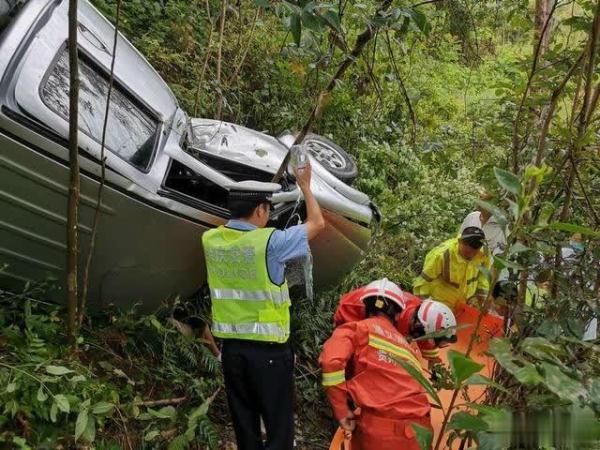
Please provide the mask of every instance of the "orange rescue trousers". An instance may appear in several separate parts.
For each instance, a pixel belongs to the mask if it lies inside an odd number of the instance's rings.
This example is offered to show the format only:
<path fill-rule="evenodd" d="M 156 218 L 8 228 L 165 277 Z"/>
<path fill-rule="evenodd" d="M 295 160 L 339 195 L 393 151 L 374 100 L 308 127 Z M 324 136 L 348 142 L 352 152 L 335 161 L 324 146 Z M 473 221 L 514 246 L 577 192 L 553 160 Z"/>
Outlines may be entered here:
<path fill-rule="evenodd" d="M 351 441 L 351 450 L 420 450 L 412 424 L 415 423 L 423 427 L 431 429 L 431 422 L 429 417 L 405 419 L 404 420 L 384 418 L 363 412 L 358 420 L 356 428 L 353 433 Z"/>

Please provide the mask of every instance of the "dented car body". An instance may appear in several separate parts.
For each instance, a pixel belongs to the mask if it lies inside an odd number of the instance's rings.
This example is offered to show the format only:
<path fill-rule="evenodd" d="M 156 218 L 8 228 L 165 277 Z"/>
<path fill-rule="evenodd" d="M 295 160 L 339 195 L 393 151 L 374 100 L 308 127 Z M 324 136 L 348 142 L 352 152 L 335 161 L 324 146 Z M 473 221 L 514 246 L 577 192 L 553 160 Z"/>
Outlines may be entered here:
<path fill-rule="evenodd" d="M 126 39 L 119 35 L 106 139 L 106 183 L 89 286 L 90 304 L 97 307 L 110 302 L 125 306 L 141 301 L 145 309 L 156 307 L 160 302 L 177 295 L 187 297 L 197 292 L 206 281 L 200 237 L 205 230 L 227 222 L 226 184 L 246 179 L 269 181 L 276 172 L 295 136 L 288 133 L 277 138 L 230 123 L 204 119 L 189 119 L 166 84 L 142 56 Z M 64 299 L 66 248 L 66 212 L 69 172 L 67 143 L 69 92 L 67 44 L 67 0 L 29 0 L 0 32 L 0 289 L 20 292 L 25 284 L 49 281 L 59 287 L 50 294 L 57 302 Z M 79 225 L 81 244 L 80 263 L 84 262 L 89 246 L 98 187 L 101 174 L 100 147 L 112 53 L 114 27 L 85 0 L 79 5 L 80 101 L 80 144 L 81 190 Z M 315 286 L 324 287 L 340 279 L 360 259 L 369 245 L 372 225 L 378 220 L 377 210 L 366 195 L 343 183 L 314 158 L 312 188 L 325 213 L 327 228 L 312 244 Z M 303 215 L 299 191 L 289 174 L 284 175 L 282 192 L 275 195 L 271 225 L 283 227 Z"/>

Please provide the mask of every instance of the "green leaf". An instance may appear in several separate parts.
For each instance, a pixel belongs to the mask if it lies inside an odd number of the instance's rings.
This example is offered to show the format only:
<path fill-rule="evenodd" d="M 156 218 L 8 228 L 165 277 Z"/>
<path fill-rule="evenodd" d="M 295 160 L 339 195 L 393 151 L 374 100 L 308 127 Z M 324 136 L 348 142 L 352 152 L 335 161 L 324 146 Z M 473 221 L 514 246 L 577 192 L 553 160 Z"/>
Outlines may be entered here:
<path fill-rule="evenodd" d="M 6 391 L 7 393 L 11 393 L 15 391 L 17 387 L 17 384 L 14 382 L 10 382 L 6 387 Z"/>
<path fill-rule="evenodd" d="M 299 15 L 295 14 L 291 16 L 290 21 L 290 30 L 291 32 L 297 47 L 300 47 L 301 41 L 301 37 L 302 29 L 301 20 Z"/>
<path fill-rule="evenodd" d="M 522 191 L 521 183 L 518 177 L 512 173 L 502 169 L 495 167 L 494 172 L 496 178 L 501 187 L 502 187 L 507 191 L 511 193 L 516 195 L 520 195 Z"/>
<path fill-rule="evenodd" d="M 542 361 L 542 366 L 544 373 L 544 383 L 547 388 L 563 400 L 567 400 L 576 403 L 580 400 L 578 399 L 585 394 L 584 388 L 580 382 L 568 376 L 556 366 Z"/>
<path fill-rule="evenodd" d="M 92 413 L 96 415 L 107 415 L 111 413 L 114 409 L 115 405 L 111 403 L 102 401 L 95 404 L 92 409 Z"/>
<path fill-rule="evenodd" d="M 596 232 L 590 228 L 574 224 L 568 223 L 559 222 L 555 222 L 547 226 L 551 229 L 573 233 L 579 233 L 583 235 L 600 236 L 600 232 Z"/>
<path fill-rule="evenodd" d="M 511 268 L 515 270 L 520 271 L 524 269 L 522 266 L 516 263 L 507 260 L 497 256 L 493 257 L 495 267 L 501 270 L 505 268 Z"/>
<path fill-rule="evenodd" d="M 41 384 L 37 392 L 37 396 L 36 397 L 39 402 L 44 402 L 48 397 L 42 385 Z"/>
<path fill-rule="evenodd" d="M 492 214 L 500 226 L 504 227 L 508 224 L 507 213 L 500 208 L 488 202 L 480 200 L 477 200 L 475 203 L 483 209 L 489 212 Z"/>
<path fill-rule="evenodd" d="M 428 35 L 430 30 L 431 30 L 431 26 L 428 21 L 426 15 L 422 12 L 416 9 L 412 9 L 408 11 L 414 24 L 416 25 L 417 29 L 426 35 Z"/>
<path fill-rule="evenodd" d="M 527 385 L 536 385 L 544 381 L 542 377 L 534 365 L 530 363 L 526 363 L 523 367 L 520 367 L 515 370 L 506 369 L 521 383 Z"/>
<path fill-rule="evenodd" d="M 76 375 L 69 379 L 69 380 L 71 383 L 75 383 L 82 382 L 86 380 L 86 377 L 82 375 Z"/>
<path fill-rule="evenodd" d="M 60 376 L 71 373 L 74 371 L 63 366 L 59 366 L 49 365 L 45 368 L 47 373 L 53 375 L 58 376 Z"/>
<path fill-rule="evenodd" d="M 510 247 L 509 252 L 510 255 L 514 255 L 520 253 L 530 251 L 531 249 L 523 244 L 519 242 L 516 242 Z"/>
<path fill-rule="evenodd" d="M 564 349 L 557 345 L 550 342 L 546 339 L 542 337 L 531 337 L 524 339 L 520 346 L 523 351 L 540 360 L 548 359 L 553 360 L 555 356 L 565 355 Z"/>
<path fill-rule="evenodd" d="M 471 432 L 487 431 L 489 427 L 487 423 L 481 417 L 472 415 L 463 411 L 461 411 L 454 414 L 451 419 L 448 425 L 449 429 L 460 430 L 473 431 Z"/>
<path fill-rule="evenodd" d="M 304 27 L 308 29 L 317 33 L 321 33 L 324 29 L 326 23 L 324 19 L 315 13 L 304 10 L 302 14 L 301 22 Z"/>
<path fill-rule="evenodd" d="M 433 433 L 431 429 L 427 428 L 415 423 L 412 423 L 412 427 L 416 435 L 416 439 L 418 443 L 421 450 L 429 450 L 431 447 L 433 437 Z"/>
<path fill-rule="evenodd" d="M 176 415 L 176 411 L 174 407 L 172 406 L 166 406 L 158 410 L 159 411 L 148 408 L 148 413 L 152 416 L 156 418 L 163 419 L 174 419 Z"/>
<path fill-rule="evenodd" d="M 259 7 L 262 7 L 266 9 L 270 7 L 270 3 L 269 0 L 252 0 L 253 4 Z"/>
<path fill-rule="evenodd" d="M 513 369 L 517 370 L 518 366 L 513 362 L 513 357 L 510 342 L 505 338 L 495 338 L 490 341 L 489 349 L 491 353 L 499 364 L 510 372 L 512 368 Z"/>
<path fill-rule="evenodd" d="M 62 394 L 56 394 L 58 395 L 54 395 L 54 400 L 56 405 L 61 412 L 68 413 L 70 412 L 70 405 L 68 399 Z"/>
<path fill-rule="evenodd" d="M 422 385 L 425 390 L 431 397 L 435 401 L 438 406 L 441 406 L 441 401 L 436 391 L 428 380 L 423 376 L 422 371 L 418 369 L 410 363 L 400 359 L 397 359 L 396 362 L 400 364 L 406 371 Z"/>
<path fill-rule="evenodd" d="M 86 442 L 90 443 L 94 442 L 96 434 L 96 432 L 95 419 L 93 415 L 89 414 L 88 415 L 88 419 L 86 428 L 82 436 L 82 437 Z"/>
<path fill-rule="evenodd" d="M 475 374 L 466 379 L 465 385 L 484 385 L 492 387 L 496 389 L 505 392 L 509 392 L 503 386 L 489 378 L 484 376 L 480 374 Z"/>
<path fill-rule="evenodd" d="M 469 378 L 472 375 L 480 371 L 484 366 L 484 365 L 477 363 L 464 355 L 454 350 L 450 350 L 448 353 L 448 359 L 455 384 L 456 387 L 460 387 L 462 382 Z"/>
<path fill-rule="evenodd" d="M 88 422 L 88 413 L 87 409 L 82 409 L 78 414 L 76 421 L 75 428 L 75 441 L 77 441 L 81 436 L 84 432 L 87 426 Z"/>
<path fill-rule="evenodd" d="M 539 214 L 538 219 L 537 225 L 542 226 L 547 226 L 550 219 L 554 213 L 556 209 L 556 207 L 553 203 L 549 202 L 545 202 L 542 207 Z"/>
<path fill-rule="evenodd" d="M 188 446 L 188 440 L 186 436 L 184 435 L 179 435 L 171 441 L 167 449 L 168 450 L 183 450 L 187 448 Z"/>
<path fill-rule="evenodd" d="M 144 441 L 149 442 L 153 440 L 160 435 L 160 431 L 159 431 L 155 429 L 151 430 L 144 435 Z"/>
<path fill-rule="evenodd" d="M 341 25 L 339 15 L 336 11 L 328 10 L 323 16 L 323 17 L 327 24 L 337 32 L 341 32 Z"/>
<path fill-rule="evenodd" d="M 57 419 L 58 408 L 57 407 L 57 403 L 53 402 L 51 407 L 50 410 L 50 419 L 52 423 L 56 423 Z"/>

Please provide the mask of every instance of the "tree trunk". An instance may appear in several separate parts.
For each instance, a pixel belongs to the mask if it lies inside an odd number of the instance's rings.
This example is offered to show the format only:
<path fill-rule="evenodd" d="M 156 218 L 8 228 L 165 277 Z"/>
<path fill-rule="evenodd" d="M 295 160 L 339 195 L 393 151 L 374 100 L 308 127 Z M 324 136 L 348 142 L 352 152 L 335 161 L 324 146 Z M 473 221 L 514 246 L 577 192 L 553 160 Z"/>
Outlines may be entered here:
<path fill-rule="evenodd" d="M 67 282 L 68 304 L 68 334 L 71 345 L 76 346 L 76 326 L 78 295 L 78 214 L 80 190 L 80 177 L 78 159 L 78 110 L 79 88 L 77 33 L 77 12 L 78 0 L 69 0 L 68 48 L 69 54 L 70 80 L 69 134 L 69 151 L 70 173 L 67 219 Z"/>
<path fill-rule="evenodd" d="M 548 50 L 551 36 L 552 23 L 545 27 L 546 22 L 550 19 L 550 15 L 552 8 L 552 0 L 536 0 L 535 10 L 534 33 L 534 42 L 540 42 L 540 57 Z"/>
<path fill-rule="evenodd" d="M 113 88 L 114 74 L 119 28 L 122 0 L 117 0 L 115 24 L 113 39 L 112 55 L 109 79 L 109 85 L 107 94 L 102 132 L 100 157 L 101 165 L 101 177 L 97 195 L 97 199 L 93 221 L 92 230 L 86 263 L 84 269 L 82 284 L 82 293 L 78 311 L 78 326 L 82 325 L 86 307 L 89 284 L 89 277 L 95 246 L 100 218 L 104 190 L 106 169 L 106 161 L 105 152 L 106 136 L 111 98 Z"/>

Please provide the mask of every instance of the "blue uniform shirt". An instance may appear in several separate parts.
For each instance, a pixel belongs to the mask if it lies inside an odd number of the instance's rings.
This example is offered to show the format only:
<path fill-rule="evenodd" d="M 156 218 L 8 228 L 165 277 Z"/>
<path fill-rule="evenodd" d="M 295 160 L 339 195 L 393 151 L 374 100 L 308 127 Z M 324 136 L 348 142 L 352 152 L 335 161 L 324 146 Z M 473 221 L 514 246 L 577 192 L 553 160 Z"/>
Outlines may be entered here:
<path fill-rule="evenodd" d="M 303 223 L 283 230 L 275 230 L 272 234 L 269 241 L 267 249 L 267 263 L 269 275 L 272 281 L 277 284 L 283 284 L 285 264 L 287 261 L 308 255 L 310 251 L 308 241 L 306 227 Z M 225 227 L 243 231 L 250 231 L 258 228 L 254 225 L 242 220 L 230 220 Z"/>

